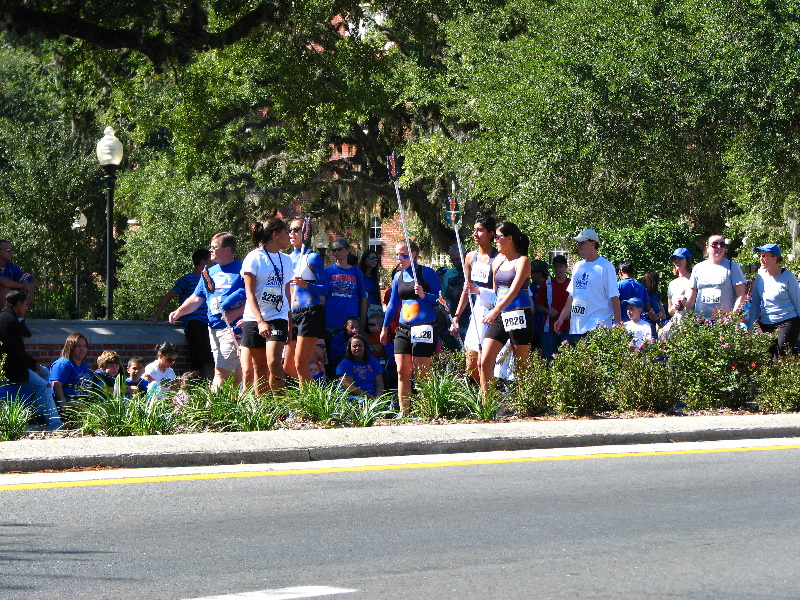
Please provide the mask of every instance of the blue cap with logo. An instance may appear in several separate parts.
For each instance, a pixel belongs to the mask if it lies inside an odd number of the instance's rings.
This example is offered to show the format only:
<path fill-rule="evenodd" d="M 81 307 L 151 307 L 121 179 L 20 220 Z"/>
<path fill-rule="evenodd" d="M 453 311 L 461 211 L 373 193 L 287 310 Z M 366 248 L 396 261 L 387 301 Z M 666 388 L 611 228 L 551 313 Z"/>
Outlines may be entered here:
<path fill-rule="evenodd" d="M 687 248 L 681 247 L 675 249 L 670 258 L 682 258 L 691 259 L 691 253 Z"/>
<path fill-rule="evenodd" d="M 638 307 L 642 309 L 644 308 L 644 304 L 643 302 L 640 298 L 636 297 L 632 297 L 624 301 L 629 305 L 627 306 L 634 306 Z"/>

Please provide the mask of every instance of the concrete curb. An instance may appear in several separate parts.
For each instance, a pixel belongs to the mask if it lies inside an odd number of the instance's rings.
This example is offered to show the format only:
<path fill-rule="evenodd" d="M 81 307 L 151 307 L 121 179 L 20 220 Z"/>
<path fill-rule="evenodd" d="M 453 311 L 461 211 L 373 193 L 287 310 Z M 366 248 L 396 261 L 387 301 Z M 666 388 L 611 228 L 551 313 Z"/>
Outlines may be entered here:
<path fill-rule="evenodd" d="M 368 428 L 310 430 L 282 430 L 246 433 L 216 433 L 110 438 L 97 437 L 15 441 L 0 443 L 0 473 L 15 471 L 28 472 L 102 466 L 120 468 L 165 467 L 293 462 L 384 456 L 442 454 L 471 452 L 721 440 L 800 437 L 800 414 L 758 415 L 671 417 L 628 419 L 553 421 L 472 424 L 383 426 Z"/>

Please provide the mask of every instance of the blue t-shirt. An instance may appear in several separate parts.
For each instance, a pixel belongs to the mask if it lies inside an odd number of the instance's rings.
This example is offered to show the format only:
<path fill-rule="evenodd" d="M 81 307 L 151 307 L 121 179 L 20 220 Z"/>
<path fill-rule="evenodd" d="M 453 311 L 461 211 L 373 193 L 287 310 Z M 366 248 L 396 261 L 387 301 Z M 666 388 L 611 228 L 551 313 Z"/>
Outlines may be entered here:
<path fill-rule="evenodd" d="M 364 285 L 368 300 L 370 305 L 381 305 L 380 290 L 373 279 L 369 277 L 364 276 Z"/>
<path fill-rule="evenodd" d="M 92 387 L 93 381 L 93 374 L 87 363 L 82 362 L 78 366 L 72 360 L 62 357 L 57 360 L 51 365 L 50 372 L 50 382 L 56 381 L 61 383 L 65 398 L 68 402 L 77 397 L 85 396 Z"/>
<path fill-rule="evenodd" d="M 31 280 L 32 276 L 16 265 L 8 261 L 4 267 L 0 267 L 0 277 L 4 277 L 12 280 L 18 283 L 24 283 Z"/>
<path fill-rule="evenodd" d="M 173 286 L 172 291 L 177 294 L 179 306 L 190 296 L 194 293 L 200 278 L 198 274 L 191 272 L 179 278 Z M 190 321 L 199 320 L 207 324 L 208 323 L 207 308 L 207 303 L 203 302 L 199 307 L 192 312 L 181 317 L 181 322 L 185 328 Z"/>
<path fill-rule="evenodd" d="M 649 294 L 643 284 L 631 278 L 618 281 L 619 296 L 621 305 L 621 318 L 623 322 L 630 320 L 627 314 L 627 309 L 628 305 L 627 300 L 634 297 L 639 298 L 644 306 L 650 302 Z"/>
<path fill-rule="evenodd" d="M 370 356 L 367 361 L 361 362 L 356 362 L 345 358 L 339 364 L 336 369 L 336 375 L 341 376 L 347 375 L 352 378 L 354 385 L 373 396 L 376 394 L 376 377 L 383 374 L 383 369 L 377 359 Z"/>
<path fill-rule="evenodd" d="M 141 393 L 146 393 L 150 382 L 143 377 L 137 382 L 135 382 L 128 378 L 125 380 L 126 385 L 136 385 Z"/>
<path fill-rule="evenodd" d="M 291 305 L 292 309 L 322 304 L 322 297 L 326 295 L 328 290 L 327 276 L 322 258 L 318 253 L 308 248 L 301 255 L 301 249 L 295 248 L 289 256 L 293 265 L 293 272 L 290 279 L 299 276 L 308 284 L 306 288 L 291 285 L 292 300 Z"/>
<path fill-rule="evenodd" d="M 366 298 L 363 273 L 357 266 L 344 269 L 335 264 L 324 269 L 328 280 L 328 292 L 325 303 L 326 325 L 330 327 L 342 327 L 347 319 L 351 317 L 359 318 L 361 299 Z"/>
<path fill-rule="evenodd" d="M 240 273 L 242 266 L 241 261 L 235 260 L 223 266 L 217 265 L 212 266 L 208 272 L 215 284 L 215 291 L 211 293 L 207 291 L 202 276 L 199 280 L 193 294 L 206 299 L 208 324 L 213 329 L 225 329 L 226 325 L 222 318 L 222 305 L 226 298 L 244 288 L 244 281 Z"/>

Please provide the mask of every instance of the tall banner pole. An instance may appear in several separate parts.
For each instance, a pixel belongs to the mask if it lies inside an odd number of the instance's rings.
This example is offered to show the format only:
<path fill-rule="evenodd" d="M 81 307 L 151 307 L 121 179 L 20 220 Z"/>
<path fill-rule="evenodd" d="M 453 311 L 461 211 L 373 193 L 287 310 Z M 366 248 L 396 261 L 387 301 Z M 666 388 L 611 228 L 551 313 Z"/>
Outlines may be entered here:
<path fill-rule="evenodd" d="M 447 200 L 447 205 L 445 211 L 445 220 L 453 225 L 462 268 L 462 272 L 466 277 L 465 255 L 459 232 L 459 222 L 461 213 L 458 209 L 457 201 L 455 195 L 455 182 L 452 183 L 452 194 Z M 482 345 L 481 338 L 477 323 L 474 317 L 475 311 L 475 304 L 471 293 L 468 288 L 467 295 L 471 310 L 472 316 L 470 320 L 474 325 L 480 351 L 482 352 Z M 465 280 L 465 285 L 469 286 L 470 282 Z"/>
<path fill-rule="evenodd" d="M 411 254 L 411 247 L 407 223 L 398 185 L 398 180 L 402 173 L 401 165 L 402 159 L 396 156 L 396 152 L 392 152 L 387 158 L 387 167 L 389 178 L 392 182 L 396 193 L 407 250 L 411 259 L 412 276 L 416 284 L 419 283 L 417 279 L 415 262 Z"/>

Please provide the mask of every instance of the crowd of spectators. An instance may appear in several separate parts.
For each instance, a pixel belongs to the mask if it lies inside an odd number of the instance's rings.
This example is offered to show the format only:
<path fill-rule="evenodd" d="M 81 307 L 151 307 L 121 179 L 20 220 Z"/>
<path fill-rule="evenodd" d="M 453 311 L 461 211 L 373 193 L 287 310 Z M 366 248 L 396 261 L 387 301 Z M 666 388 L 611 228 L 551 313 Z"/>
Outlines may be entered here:
<path fill-rule="evenodd" d="M 725 238 L 713 234 L 706 244 L 706 259 L 693 266 L 691 251 L 677 247 L 670 257 L 674 274 L 662 300 L 658 273 L 649 270 L 639 283 L 632 259 L 614 265 L 600 254 L 600 236 L 588 228 L 573 237 L 579 257 L 569 275 L 566 255 L 553 255 L 551 263 L 528 257 L 528 237 L 513 223 L 482 217 L 474 222 L 472 238 L 476 249 L 466 254 L 458 245 L 450 249 L 451 267 L 439 274 L 419 262 L 419 248 L 413 240 L 395 246 L 396 266 L 389 279 L 382 280 L 380 255 L 372 248 L 356 258 L 347 239 L 334 239 L 328 261 L 310 247 L 308 221 L 271 219 L 252 225 L 251 248 L 242 261 L 236 260 L 236 236 L 224 231 L 212 237 L 208 250 L 199 248 L 192 256 L 193 270 L 180 278 L 161 300 L 149 320 L 155 323 L 174 297 L 180 305 L 168 315 L 171 323 L 181 322 L 186 337 L 190 367 L 186 381 L 205 376 L 215 388 L 228 379 L 261 393 L 281 394 L 289 377 L 302 385 L 335 380 L 355 399 L 371 399 L 393 392 L 399 419 L 410 414 L 413 379 L 428 370 L 433 356 L 444 349 L 465 348 L 468 371 L 486 394 L 499 377 L 510 378 L 511 364 L 524 365 L 535 350 L 551 361 L 563 344 L 574 344 L 594 328 L 618 324 L 629 330 L 634 348 L 666 335 L 688 310 L 709 321 L 748 307 L 742 326 L 777 332 L 773 353 L 776 360 L 794 347 L 800 335 L 800 288 L 794 274 L 781 266 L 782 254 L 776 243 L 756 247 L 761 267 L 752 283 L 752 297 L 748 300 L 748 283 L 739 265 L 726 256 Z M 140 356 L 130 357 L 124 373 L 120 354 L 109 349 L 100 354 L 94 371 L 85 361 L 89 342 L 79 331 L 67 336 L 60 358 L 46 368 L 25 352 L 24 337 L 29 336 L 24 317 L 37 280 L 9 261 L 13 246 L 0 240 L 0 289 L 4 289 L 0 329 L 6 381 L 21 386 L 50 430 L 62 428 L 64 411 L 76 405 L 93 389 L 123 390 L 128 397 L 156 389 L 160 396 L 181 386 L 173 367 L 179 351 L 170 341 L 156 346 L 151 363 Z"/>

